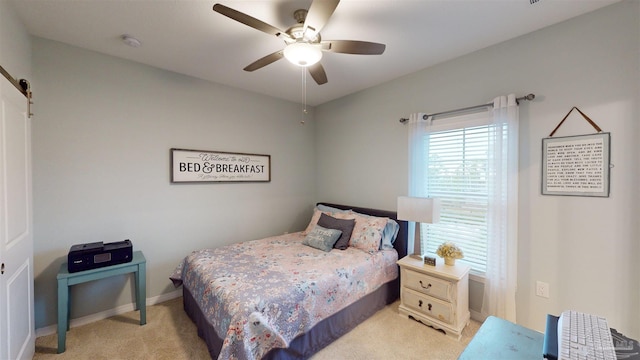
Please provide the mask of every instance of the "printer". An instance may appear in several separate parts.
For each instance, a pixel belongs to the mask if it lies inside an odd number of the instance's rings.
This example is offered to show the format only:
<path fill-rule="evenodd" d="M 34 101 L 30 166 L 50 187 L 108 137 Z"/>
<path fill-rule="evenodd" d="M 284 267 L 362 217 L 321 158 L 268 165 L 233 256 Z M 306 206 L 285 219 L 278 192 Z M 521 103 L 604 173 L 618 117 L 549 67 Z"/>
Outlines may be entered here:
<path fill-rule="evenodd" d="M 68 254 L 68 270 L 70 273 L 130 262 L 132 261 L 132 242 L 128 239 L 121 241 L 108 243 L 96 242 L 73 245 Z"/>

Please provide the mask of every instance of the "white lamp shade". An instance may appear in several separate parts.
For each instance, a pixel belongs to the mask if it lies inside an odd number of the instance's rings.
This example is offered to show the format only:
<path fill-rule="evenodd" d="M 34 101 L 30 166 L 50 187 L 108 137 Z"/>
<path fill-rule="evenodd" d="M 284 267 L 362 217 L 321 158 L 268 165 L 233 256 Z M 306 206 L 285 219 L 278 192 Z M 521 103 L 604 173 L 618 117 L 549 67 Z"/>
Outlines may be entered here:
<path fill-rule="evenodd" d="M 284 55 L 286 59 L 295 65 L 305 67 L 310 66 L 317 63 L 322 57 L 322 51 L 319 46 L 301 42 L 298 42 L 287 45 L 284 50 Z"/>
<path fill-rule="evenodd" d="M 402 220 L 426 223 L 435 223 L 439 221 L 440 217 L 440 199 L 432 198 L 418 197 L 400 196 L 397 200 L 397 216 L 398 220 Z"/>

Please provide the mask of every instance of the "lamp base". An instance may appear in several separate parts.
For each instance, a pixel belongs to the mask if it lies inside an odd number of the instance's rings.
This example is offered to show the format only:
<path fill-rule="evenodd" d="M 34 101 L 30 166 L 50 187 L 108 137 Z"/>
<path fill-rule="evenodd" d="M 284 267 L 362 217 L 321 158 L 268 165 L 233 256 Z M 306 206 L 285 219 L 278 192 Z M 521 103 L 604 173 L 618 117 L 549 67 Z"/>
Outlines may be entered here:
<path fill-rule="evenodd" d="M 411 256 L 409 257 L 415 259 L 423 261 L 421 260 L 423 260 L 423 256 L 420 254 L 415 253 L 415 254 L 408 255 Z"/>

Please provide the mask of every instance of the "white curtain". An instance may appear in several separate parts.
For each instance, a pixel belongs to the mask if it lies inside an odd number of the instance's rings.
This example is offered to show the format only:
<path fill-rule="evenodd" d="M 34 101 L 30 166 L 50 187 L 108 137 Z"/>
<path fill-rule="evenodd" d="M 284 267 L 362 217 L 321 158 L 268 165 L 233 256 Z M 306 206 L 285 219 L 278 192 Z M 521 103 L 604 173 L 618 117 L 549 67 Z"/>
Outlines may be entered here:
<path fill-rule="evenodd" d="M 425 165 L 427 160 L 424 149 L 428 146 L 428 137 L 426 135 L 432 119 L 428 118 L 426 122 L 423 118 L 426 115 L 422 113 L 410 114 L 408 126 L 409 126 L 408 136 L 409 136 L 408 142 L 409 166 L 409 196 L 421 197 L 426 196 L 426 189 L 424 185 L 426 177 L 426 173 L 427 169 Z"/>
<path fill-rule="evenodd" d="M 425 165 L 427 160 L 424 149 L 428 147 L 428 136 L 424 136 L 428 133 L 432 118 L 430 117 L 424 121 L 425 113 L 415 113 L 410 115 L 408 124 L 409 128 L 408 133 L 409 176 L 409 184 L 408 195 L 414 197 L 427 197 L 425 185 L 427 168 Z M 414 248 L 415 230 L 415 222 L 409 222 L 408 227 L 408 248 L 411 252 Z"/>
<path fill-rule="evenodd" d="M 515 95 L 511 94 L 507 96 L 501 96 L 494 99 L 493 114 L 493 123 L 496 130 L 490 140 L 490 150 L 489 173 L 495 174 L 489 183 L 489 198 L 488 243 L 487 266 L 484 289 L 484 299 L 481 312 L 483 316 L 494 315 L 515 322 L 516 318 L 515 298 L 516 292 L 517 268 L 517 231 L 518 205 L 517 201 L 518 189 L 518 107 Z"/>

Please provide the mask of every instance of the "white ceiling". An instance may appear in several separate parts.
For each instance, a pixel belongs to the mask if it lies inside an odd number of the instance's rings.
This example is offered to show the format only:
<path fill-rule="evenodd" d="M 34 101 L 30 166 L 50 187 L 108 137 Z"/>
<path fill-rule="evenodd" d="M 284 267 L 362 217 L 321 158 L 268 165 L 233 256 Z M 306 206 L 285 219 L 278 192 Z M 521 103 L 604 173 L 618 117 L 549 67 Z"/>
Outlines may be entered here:
<path fill-rule="evenodd" d="M 284 30 L 296 23 L 291 14 L 297 9 L 308 9 L 312 0 L 45 0 L 10 0 L 31 35 L 61 42 L 203 79 L 296 102 L 302 102 L 302 70 L 283 59 L 253 72 L 244 72 L 243 68 L 257 59 L 285 47 L 282 40 L 232 20 L 212 10 L 214 3 L 218 2 Z M 417 71 L 433 65 L 609 5 L 620 0 L 342 0 L 321 33 L 323 40 L 359 40 L 385 43 L 385 54 L 368 56 L 325 53 L 322 62 L 328 77 L 328 84 L 318 85 L 307 75 L 307 103 L 314 106 Z M 143 43 L 139 48 L 128 47 L 120 40 L 123 34 L 133 35 Z"/>

